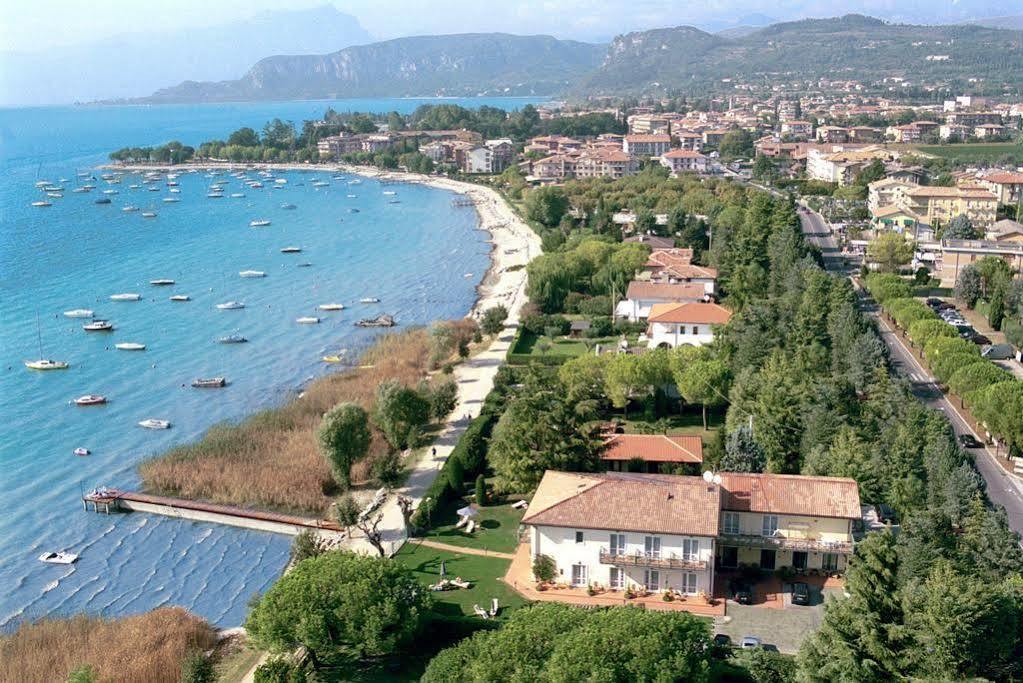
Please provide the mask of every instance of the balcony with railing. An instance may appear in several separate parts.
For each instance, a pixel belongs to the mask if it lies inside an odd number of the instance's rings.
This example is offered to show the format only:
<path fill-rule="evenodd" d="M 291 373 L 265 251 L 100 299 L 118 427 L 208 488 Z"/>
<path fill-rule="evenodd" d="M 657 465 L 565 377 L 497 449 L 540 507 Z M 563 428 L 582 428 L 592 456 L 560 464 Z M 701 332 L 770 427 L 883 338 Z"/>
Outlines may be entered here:
<path fill-rule="evenodd" d="M 637 551 L 630 553 L 601 547 L 599 555 L 600 563 L 609 565 L 641 567 L 658 569 L 703 570 L 707 569 L 708 565 L 707 561 L 679 556 L 674 553 L 648 552 Z"/>
<path fill-rule="evenodd" d="M 762 548 L 801 551 L 811 551 L 835 553 L 851 553 L 853 549 L 853 541 L 832 541 L 824 540 L 813 534 L 800 534 L 778 530 L 772 535 L 763 535 L 722 532 L 719 537 L 718 544 L 753 548 Z"/>

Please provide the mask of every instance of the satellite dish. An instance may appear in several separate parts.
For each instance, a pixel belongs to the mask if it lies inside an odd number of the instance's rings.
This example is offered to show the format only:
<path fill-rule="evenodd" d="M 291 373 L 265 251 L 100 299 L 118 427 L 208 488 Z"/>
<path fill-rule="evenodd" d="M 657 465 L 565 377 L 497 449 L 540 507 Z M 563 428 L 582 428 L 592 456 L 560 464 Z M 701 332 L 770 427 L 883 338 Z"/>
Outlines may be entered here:
<path fill-rule="evenodd" d="M 711 483 L 714 478 L 713 472 L 709 470 L 703 472 L 703 478 L 706 483 Z"/>
<path fill-rule="evenodd" d="M 722 481 L 722 478 L 720 474 L 717 474 L 713 475 L 713 483 L 717 485 L 720 485 Z"/>

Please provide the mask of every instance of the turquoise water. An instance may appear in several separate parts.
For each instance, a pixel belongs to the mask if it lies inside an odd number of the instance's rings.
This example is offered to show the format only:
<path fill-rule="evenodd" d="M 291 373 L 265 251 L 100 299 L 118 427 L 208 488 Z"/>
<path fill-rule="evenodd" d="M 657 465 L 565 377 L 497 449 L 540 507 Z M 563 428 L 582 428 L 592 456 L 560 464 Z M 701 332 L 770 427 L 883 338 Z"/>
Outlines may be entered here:
<path fill-rule="evenodd" d="M 0 109 L 3 180 L 0 190 L 0 377 L 3 395 L 0 425 L 0 587 L 0 631 L 27 619 L 83 611 L 112 616 L 179 604 L 224 627 L 243 623 L 249 597 L 271 585 L 286 562 L 290 538 L 140 514 L 106 516 L 83 512 L 79 492 L 99 484 L 130 488 L 138 486 L 137 463 L 171 446 L 194 439 L 214 423 L 239 418 L 292 396 L 309 380 L 331 370 L 319 357 L 344 348 L 355 354 L 379 332 L 352 326 L 359 317 L 390 312 L 402 327 L 465 315 L 488 263 L 488 246 L 471 209 L 451 207 L 451 193 L 413 185 L 383 186 L 370 179 L 353 186 L 326 173 L 276 173 L 289 182 L 281 188 L 266 178 L 262 189 L 251 189 L 227 175 L 182 174 L 176 196 L 162 182 L 150 193 L 135 175 L 109 186 L 97 177 L 92 193 L 73 194 L 77 170 L 94 168 L 111 148 L 179 139 L 190 144 L 277 116 L 297 121 L 318 116 L 328 103 L 340 110 L 409 111 L 421 102 L 404 100 L 194 106 Z M 88 333 L 62 311 L 87 307 L 116 326 L 112 333 Z M 71 362 L 69 371 L 27 371 L 21 361 L 38 358 L 37 317 L 45 356 Z M 34 182 L 62 179 L 66 192 L 47 209 L 29 206 L 41 195 Z M 35 559 L 48 550 L 69 550 L 82 556 L 73 566 L 47 565 Z M 223 390 L 196 390 L 187 385 L 196 377 L 225 376 L 231 384 Z M 68 401 L 87 393 L 105 394 L 109 404 L 86 409 Z M 151 417 L 169 420 L 173 426 L 167 431 L 144 430 L 135 423 Z M 220 345 L 213 340 L 229 333 L 248 337 L 247 344 Z M 115 342 L 145 342 L 145 352 L 115 351 Z M 205 197 L 213 181 L 226 181 L 224 199 Z M 141 302 L 112 302 L 110 294 L 140 292 Z M 221 311 L 214 305 L 230 300 L 244 301 L 245 310 Z M 158 213 L 152 220 L 120 209 L 127 204 Z M 237 273 L 250 268 L 268 273 L 264 279 L 242 279 Z M 317 312 L 318 303 L 345 303 L 342 312 Z M 523 100 L 466 101 L 515 108 Z M 296 317 L 320 315 L 319 325 L 296 325 Z M 150 286 L 157 277 L 177 280 L 173 287 Z M 189 294 L 190 302 L 170 302 L 171 293 Z M 93 450 L 87 458 L 72 455 L 76 446 Z M 271 220 L 269 227 L 249 228 L 254 219 Z M 300 254 L 280 254 L 285 246 L 301 246 Z M 358 304 L 366 296 L 380 298 L 380 305 Z M 93 204 L 100 196 L 110 196 L 111 205 Z"/>

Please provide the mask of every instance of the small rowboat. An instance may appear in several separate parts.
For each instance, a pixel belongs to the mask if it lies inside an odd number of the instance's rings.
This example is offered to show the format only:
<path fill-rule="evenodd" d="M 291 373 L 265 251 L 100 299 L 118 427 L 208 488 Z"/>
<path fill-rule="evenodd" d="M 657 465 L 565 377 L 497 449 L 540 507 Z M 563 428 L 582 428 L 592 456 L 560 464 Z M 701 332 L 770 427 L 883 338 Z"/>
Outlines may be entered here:
<path fill-rule="evenodd" d="M 244 270 L 239 272 L 239 276 L 243 278 L 262 278 L 266 276 L 266 274 L 264 271 L 250 270 Z"/>
<path fill-rule="evenodd" d="M 296 323 L 301 324 L 317 324 L 321 321 L 319 317 L 311 316 L 304 316 L 296 319 Z"/>
<path fill-rule="evenodd" d="M 74 403 L 79 406 L 88 406 L 105 404 L 107 400 L 105 396 L 97 395 L 84 395 L 75 399 Z"/>
<path fill-rule="evenodd" d="M 185 302 L 190 301 L 190 296 L 181 294 L 182 295 L 172 295 L 170 298 L 171 301 L 181 302 Z"/>
<path fill-rule="evenodd" d="M 100 197 L 102 198 L 97 198 L 94 202 L 94 204 L 100 204 L 98 205 L 106 204 L 110 204 L 112 203 L 110 199 L 106 197 Z"/>
<path fill-rule="evenodd" d="M 120 293 L 109 296 L 110 300 L 115 301 L 138 301 L 142 298 L 141 294 L 135 293 Z"/>
<path fill-rule="evenodd" d="M 215 305 L 217 309 L 224 310 L 236 310 L 245 308 L 245 304 L 241 302 L 233 301 L 223 303 Z"/>
<path fill-rule="evenodd" d="M 91 451 L 87 448 L 82 447 L 74 448 L 73 454 L 77 456 L 87 456 L 91 454 Z"/>
<path fill-rule="evenodd" d="M 299 253 L 303 250 L 299 247 L 289 246 L 280 249 L 280 252 L 286 254 Z"/>
<path fill-rule="evenodd" d="M 70 318 L 93 318 L 94 311 L 90 309 L 74 309 L 63 312 L 63 316 Z"/>
<path fill-rule="evenodd" d="M 265 227 L 271 225 L 271 221 L 263 219 L 261 220 L 254 220 L 250 222 L 249 227 Z"/>
<path fill-rule="evenodd" d="M 169 421 L 159 419 L 149 418 L 138 423 L 139 426 L 149 429 L 168 429 L 171 425 Z"/>
<path fill-rule="evenodd" d="M 177 282 L 172 279 L 155 279 L 149 281 L 151 285 L 156 286 L 164 286 L 173 285 Z"/>
<path fill-rule="evenodd" d="M 344 309 L 344 305 L 340 303 L 326 303 L 318 306 L 318 309 L 324 311 L 338 311 Z"/>
<path fill-rule="evenodd" d="M 141 351 L 146 349 L 146 345 L 141 343 L 127 342 L 115 344 L 115 348 L 120 350 L 133 351 Z"/>
<path fill-rule="evenodd" d="M 111 331 L 115 328 L 112 323 L 106 320 L 94 320 L 93 322 L 83 325 L 83 330 L 91 332 L 106 332 Z"/>

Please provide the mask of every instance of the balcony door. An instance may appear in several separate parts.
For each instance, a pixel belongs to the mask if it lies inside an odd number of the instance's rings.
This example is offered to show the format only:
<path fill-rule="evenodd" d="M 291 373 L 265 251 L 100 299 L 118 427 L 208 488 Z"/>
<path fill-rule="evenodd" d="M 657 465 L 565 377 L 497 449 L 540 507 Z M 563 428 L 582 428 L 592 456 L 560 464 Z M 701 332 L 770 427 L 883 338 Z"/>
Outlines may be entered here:
<path fill-rule="evenodd" d="M 609 549 L 612 556 L 617 556 L 624 555 L 626 551 L 625 550 L 626 539 L 624 534 L 611 533 L 610 536 L 610 545 Z"/>
<path fill-rule="evenodd" d="M 806 569 L 808 562 L 808 554 L 804 551 L 794 551 L 792 554 L 792 566 L 796 569 Z"/>
<path fill-rule="evenodd" d="M 721 566 L 728 568 L 736 568 L 738 565 L 738 548 L 734 546 L 723 546 L 721 556 Z"/>
<path fill-rule="evenodd" d="M 772 549 L 762 549 L 760 552 L 760 568 L 764 570 L 774 570 L 776 566 L 776 551 Z"/>
<path fill-rule="evenodd" d="M 584 586 L 588 585 L 588 569 L 586 565 L 580 564 L 572 565 L 572 584 L 575 586 Z"/>
<path fill-rule="evenodd" d="M 660 589 L 660 572 L 657 570 L 645 570 L 644 585 L 648 591 L 656 591 Z"/>
<path fill-rule="evenodd" d="M 645 555 L 649 558 L 659 559 L 661 556 L 661 537 L 646 536 L 645 539 Z"/>

